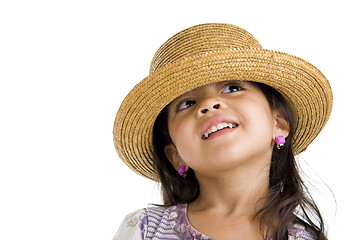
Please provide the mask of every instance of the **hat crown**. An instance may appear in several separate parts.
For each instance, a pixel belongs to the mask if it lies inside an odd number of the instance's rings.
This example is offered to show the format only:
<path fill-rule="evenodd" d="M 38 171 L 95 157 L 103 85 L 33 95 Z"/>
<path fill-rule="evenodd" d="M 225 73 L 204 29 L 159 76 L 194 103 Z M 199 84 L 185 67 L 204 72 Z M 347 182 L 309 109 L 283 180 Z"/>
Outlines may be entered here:
<path fill-rule="evenodd" d="M 166 65 L 179 59 L 210 51 L 217 51 L 222 49 L 255 48 L 262 48 L 258 41 L 250 33 L 243 29 L 234 25 L 221 23 L 208 23 L 194 26 L 186 29 L 176 34 L 165 42 L 156 52 L 152 60 L 150 68 L 150 73 Z"/>

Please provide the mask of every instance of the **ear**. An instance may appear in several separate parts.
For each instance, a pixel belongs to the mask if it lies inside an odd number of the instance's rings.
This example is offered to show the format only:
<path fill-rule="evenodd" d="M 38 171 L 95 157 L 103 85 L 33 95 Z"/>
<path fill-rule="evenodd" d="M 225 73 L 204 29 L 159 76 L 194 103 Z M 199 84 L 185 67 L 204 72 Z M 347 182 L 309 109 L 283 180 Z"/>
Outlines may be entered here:
<path fill-rule="evenodd" d="M 276 136 L 282 136 L 285 138 L 289 135 L 290 127 L 289 123 L 285 118 L 283 114 L 279 111 L 278 110 L 274 110 L 273 113 L 274 126 L 273 133 L 273 138 L 274 140 Z"/>
<path fill-rule="evenodd" d="M 172 164 L 177 171 L 181 166 L 185 165 L 186 167 L 186 171 L 188 170 L 188 166 L 187 165 L 183 160 L 179 154 L 174 144 L 173 143 L 169 143 L 171 144 L 166 145 L 164 149 L 164 151 L 168 159 Z"/>

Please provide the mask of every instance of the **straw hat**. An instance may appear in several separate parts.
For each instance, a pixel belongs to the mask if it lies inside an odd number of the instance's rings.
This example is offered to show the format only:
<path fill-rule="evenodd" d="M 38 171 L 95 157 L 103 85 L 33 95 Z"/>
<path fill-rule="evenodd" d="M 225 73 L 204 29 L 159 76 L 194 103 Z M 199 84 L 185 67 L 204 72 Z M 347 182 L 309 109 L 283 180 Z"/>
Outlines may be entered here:
<path fill-rule="evenodd" d="M 156 117 L 165 106 L 179 96 L 198 87 L 211 83 L 229 80 L 243 80 L 264 83 L 278 90 L 288 102 L 295 117 L 296 127 L 294 135 L 294 153 L 297 154 L 305 150 L 323 128 L 331 114 L 333 96 L 329 82 L 317 68 L 309 63 L 295 56 L 280 52 L 264 49 L 252 35 L 243 29 L 233 25 L 227 24 L 209 23 L 191 27 L 176 34 L 164 43 L 156 52 L 151 63 L 149 75 L 133 88 L 123 101 L 117 113 L 113 130 L 115 147 L 121 159 L 135 172 L 147 178 L 158 181 L 153 169 L 152 154 L 152 130 Z"/>

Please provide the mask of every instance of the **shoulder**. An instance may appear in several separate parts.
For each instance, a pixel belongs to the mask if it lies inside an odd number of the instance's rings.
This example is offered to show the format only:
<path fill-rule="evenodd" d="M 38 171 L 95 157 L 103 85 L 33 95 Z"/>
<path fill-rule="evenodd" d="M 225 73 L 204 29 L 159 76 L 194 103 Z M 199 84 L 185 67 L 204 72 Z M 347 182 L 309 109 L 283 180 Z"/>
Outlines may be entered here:
<path fill-rule="evenodd" d="M 157 237 L 161 237 L 169 235 L 173 237 L 172 239 L 178 239 L 174 236 L 173 230 L 170 225 L 169 218 L 170 208 L 162 207 L 149 207 L 134 211 L 126 216 L 121 224 L 119 229 L 115 235 L 114 240 L 122 240 L 129 239 L 133 240 L 146 239 L 151 239 L 156 236 Z"/>
<path fill-rule="evenodd" d="M 295 223 L 291 225 L 290 226 L 288 229 L 289 236 L 288 240 L 316 240 L 317 238 L 317 236 L 314 230 L 313 230 L 308 226 L 305 224 L 297 223 Z"/>
<path fill-rule="evenodd" d="M 143 230 L 147 213 L 146 209 L 144 208 L 135 211 L 127 215 L 123 220 L 114 238 L 114 240 L 134 239 L 135 240 L 143 239 Z"/>

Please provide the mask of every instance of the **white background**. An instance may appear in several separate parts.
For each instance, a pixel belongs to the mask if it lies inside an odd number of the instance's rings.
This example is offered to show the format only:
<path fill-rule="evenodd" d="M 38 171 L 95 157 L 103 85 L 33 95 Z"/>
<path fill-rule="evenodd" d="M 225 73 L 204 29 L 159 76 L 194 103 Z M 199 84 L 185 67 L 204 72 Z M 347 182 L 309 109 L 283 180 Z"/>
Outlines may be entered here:
<path fill-rule="evenodd" d="M 312 192 L 327 219 L 330 239 L 359 239 L 357 234 L 358 200 L 358 110 L 358 48 L 359 38 L 357 33 L 359 18 L 355 1 L 200 1 L 123 1 L 95 0 L 27 1 L 9 0 L 0 2 L 0 234 L 0 239 L 34 239 L 38 240 L 79 239 L 112 239 L 125 215 L 152 202 L 159 202 L 158 186 L 129 170 L 118 157 L 112 143 L 112 128 L 116 112 L 122 100 L 135 84 L 147 76 L 151 58 L 159 46 L 172 35 L 183 29 L 197 24 L 209 22 L 226 22 L 242 27 L 254 35 L 264 48 L 290 53 L 309 61 L 320 69 L 330 81 L 334 92 L 334 105 L 332 115 L 324 130 L 299 159 L 317 189 Z M 337 204 L 325 184 L 329 186 L 336 198 Z"/>

